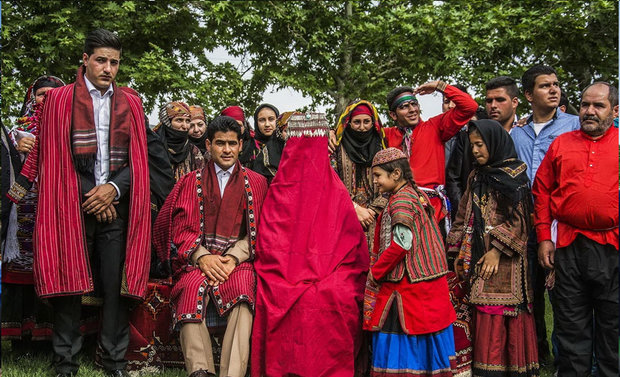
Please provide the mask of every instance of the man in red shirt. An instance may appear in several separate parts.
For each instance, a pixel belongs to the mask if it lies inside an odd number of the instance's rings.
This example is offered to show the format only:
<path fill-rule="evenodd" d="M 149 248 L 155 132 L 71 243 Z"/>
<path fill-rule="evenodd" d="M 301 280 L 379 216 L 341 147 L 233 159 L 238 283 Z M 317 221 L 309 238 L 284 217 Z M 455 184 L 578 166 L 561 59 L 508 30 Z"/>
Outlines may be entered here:
<path fill-rule="evenodd" d="M 618 250 L 619 246 L 618 217 L 618 128 L 612 127 L 614 118 L 618 116 L 618 90 L 606 82 L 596 82 L 583 90 L 580 111 L 581 129 L 560 135 L 553 141 L 537 172 L 533 187 L 535 199 L 535 224 L 539 242 L 538 257 L 541 266 L 555 271 L 554 301 L 559 352 L 558 376 L 583 376 L 590 374 L 593 350 L 598 361 L 600 376 L 618 376 Z M 557 220 L 557 239 L 554 246 L 552 225 L 553 219 Z"/>
<path fill-rule="evenodd" d="M 397 126 L 384 129 L 387 146 L 403 150 L 408 157 L 416 184 L 429 195 L 432 204 L 435 210 L 435 217 L 438 223 L 446 216 L 448 210 L 445 205 L 445 156 L 444 143 L 451 139 L 475 114 L 478 104 L 466 93 L 442 81 L 432 81 L 414 89 L 410 87 L 398 87 L 389 92 L 386 99 L 389 109 L 389 115 L 395 122 Z M 443 113 L 424 121 L 420 117 L 420 108 L 415 94 L 430 94 L 436 91 L 443 93 L 444 98 L 454 103 L 454 107 Z"/>

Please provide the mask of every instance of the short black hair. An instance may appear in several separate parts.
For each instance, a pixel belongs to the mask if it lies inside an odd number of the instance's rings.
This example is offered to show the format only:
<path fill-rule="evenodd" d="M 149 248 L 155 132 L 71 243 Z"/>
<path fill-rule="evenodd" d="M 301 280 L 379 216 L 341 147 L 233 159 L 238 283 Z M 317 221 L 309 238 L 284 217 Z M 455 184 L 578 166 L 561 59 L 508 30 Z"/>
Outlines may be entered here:
<path fill-rule="evenodd" d="M 414 89 L 412 87 L 406 86 L 401 86 L 392 90 L 387 94 L 386 98 L 388 107 L 390 111 L 394 111 L 393 104 L 396 98 L 401 94 L 405 92 L 409 92 L 413 93 Z"/>
<path fill-rule="evenodd" d="M 560 96 L 559 105 L 558 107 L 565 106 L 567 110 L 569 106 L 570 105 L 566 93 L 563 91 L 562 91 Z"/>
<path fill-rule="evenodd" d="M 212 142 L 217 132 L 223 132 L 225 133 L 231 131 L 235 132 L 237 135 L 237 139 L 240 140 L 241 138 L 241 127 L 234 118 L 227 116 L 219 116 L 215 118 L 208 124 L 206 134 L 207 132 L 207 139 Z"/>
<path fill-rule="evenodd" d="M 598 81 L 589 85 L 585 88 L 583 89 L 582 94 L 582 98 L 584 93 L 591 87 L 595 85 L 602 85 L 607 86 L 609 91 L 608 96 L 608 100 L 610 103 L 612 108 L 618 105 L 619 101 L 618 94 L 618 89 L 614 86 L 607 82 L 602 81 Z"/>
<path fill-rule="evenodd" d="M 522 87 L 524 94 L 528 92 L 531 93 L 534 88 L 536 78 L 541 75 L 549 75 L 553 74 L 557 75 L 556 71 L 552 67 L 545 65 L 540 64 L 532 67 L 525 71 L 525 72 L 522 76 L 521 81 Z"/>
<path fill-rule="evenodd" d="M 483 106 L 478 106 L 478 108 L 475 113 L 476 119 L 480 120 L 481 119 L 489 119 L 489 117 L 485 107 Z"/>
<path fill-rule="evenodd" d="M 507 76 L 498 76 L 488 81 L 485 86 L 485 90 L 491 90 L 500 88 L 504 88 L 511 99 L 517 97 L 519 93 L 516 80 L 511 77 Z"/>
<path fill-rule="evenodd" d="M 85 41 L 84 48 L 83 52 L 89 55 L 93 54 L 95 49 L 104 47 L 122 51 L 122 46 L 120 40 L 116 34 L 108 30 L 99 28 L 93 31 L 87 36 Z"/>

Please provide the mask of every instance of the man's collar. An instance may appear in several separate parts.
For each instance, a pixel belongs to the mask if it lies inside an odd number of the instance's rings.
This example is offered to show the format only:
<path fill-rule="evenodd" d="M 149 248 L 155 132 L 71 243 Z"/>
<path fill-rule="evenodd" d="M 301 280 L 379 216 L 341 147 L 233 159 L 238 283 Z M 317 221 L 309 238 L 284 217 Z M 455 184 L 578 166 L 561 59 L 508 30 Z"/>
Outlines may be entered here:
<path fill-rule="evenodd" d="M 86 76 L 87 75 L 84 75 L 84 79 L 89 93 L 95 90 L 99 93 L 100 93 L 99 89 L 98 89 L 90 82 Z M 109 92 L 111 97 L 112 94 L 113 96 L 113 86 L 114 85 L 110 84 L 106 92 L 103 96 L 107 95 Z"/>
<path fill-rule="evenodd" d="M 561 112 L 561 111 L 558 106 L 558 108 L 556 108 L 553 117 L 548 121 L 556 120 Z M 533 123 L 534 118 L 533 113 L 528 117 L 527 124 Z"/>
<path fill-rule="evenodd" d="M 216 175 L 219 175 L 220 173 L 220 172 L 224 171 L 219 165 L 215 163 L 215 165 L 214 163 Z M 235 164 L 229 168 L 230 169 L 224 170 L 231 174 L 231 176 L 234 169 L 236 164 Z"/>

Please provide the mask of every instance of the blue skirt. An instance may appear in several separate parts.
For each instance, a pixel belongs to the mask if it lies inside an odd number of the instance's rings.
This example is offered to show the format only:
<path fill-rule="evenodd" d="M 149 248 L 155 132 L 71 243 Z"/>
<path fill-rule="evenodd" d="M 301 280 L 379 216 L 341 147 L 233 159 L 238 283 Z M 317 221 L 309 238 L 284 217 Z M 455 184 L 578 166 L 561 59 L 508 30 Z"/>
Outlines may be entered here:
<path fill-rule="evenodd" d="M 455 344 L 452 325 L 436 333 L 420 335 L 408 335 L 402 332 L 398 324 L 399 329 L 383 327 L 382 331 L 373 333 L 372 342 L 372 352 L 371 377 L 389 376 L 394 377 L 423 376 L 444 377 L 452 376 L 456 368 Z"/>

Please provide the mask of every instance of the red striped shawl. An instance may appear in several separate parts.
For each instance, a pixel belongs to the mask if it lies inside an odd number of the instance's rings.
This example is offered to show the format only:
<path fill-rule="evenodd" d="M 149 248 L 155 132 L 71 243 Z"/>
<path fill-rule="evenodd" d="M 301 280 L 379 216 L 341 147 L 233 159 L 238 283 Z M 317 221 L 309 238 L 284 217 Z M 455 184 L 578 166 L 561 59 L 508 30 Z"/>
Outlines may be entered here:
<path fill-rule="evenodd" d="M 255 253 L 256 231 L 263 201 L 267 191 L 267 184 L 264 177 L 244 167 L 241 173 L 245 182 L 245 199 L 247 204 L 245 213 L 250 250 L 250 261 L 242 263 L 232 272 L 228 280 L 215 288 L 210 287 L 198 267 L 193 266 L 190 260 L 193 253 L 204 240 L 201 211 L 205 213 L 201 205 L 203 196 L 208 194 L 203 192 L 200 181 L 206 179 L 211 161 L 204 169 L 188 173 L 177 183 L 167 199 L 159 214 L 154 227 L 153 244 L 161 261 L 170 261 L 173 267 L 175 285 L 171 294 L 171 300 L 174 304 L 173 317 L 175 325 L 181 322 L 201 322 L 206 312 L 205 298 L 208 293 L 216 306 L 220 315 L 223 316 L 239 302 L 247 302 L 253 310 L 256 293 L 256 279 L 252 260 Z"/>
<path fill-rule="evenodd" d="M 48 92 L 42 114 L 39 136 L 20 174 L 31 183 L 38 177 L 39 197 L 34 237 L 34 275 L 37 294 L 41 297 L 50 297 L 81 294 L 93 291 L 93 284 L 84 233 L 80 193 L 80 181 L 73 163 L 71 144 L 71 115 L 74 90 L 74 83 Z M 124 95 L 129 103 L 131 112 L 129 164 L 131 170 L 130 205 L 126 249 L 126 258 L 123 272 L 121 292 L 124 296 L 139 298 L 145 296 L 150 260 L 150 215 L 149 178 L 144 113 L 140 99 L 129 88 L 121 88 L 114 95 Z"/>

